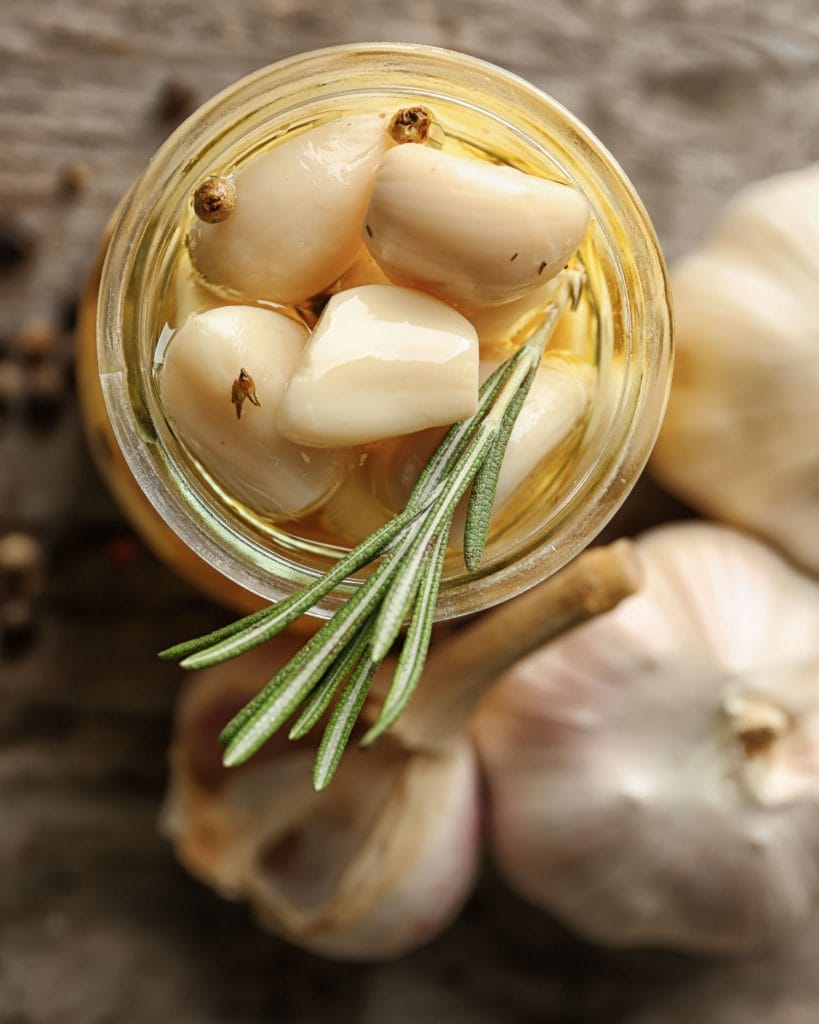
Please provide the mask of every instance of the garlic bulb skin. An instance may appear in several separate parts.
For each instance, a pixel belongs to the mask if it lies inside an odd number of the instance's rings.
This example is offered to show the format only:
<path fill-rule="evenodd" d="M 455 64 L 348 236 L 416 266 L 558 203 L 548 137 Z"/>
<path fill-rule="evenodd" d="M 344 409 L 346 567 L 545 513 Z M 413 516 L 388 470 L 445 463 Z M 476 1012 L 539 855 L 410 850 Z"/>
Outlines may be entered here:
<path fill-rule="evenodd" d="M 668 410 L 651 463 L 654 474 L 666 488 L 702 512 L 757 531 L 814 573 L 819 572 L 819 339 L 816 298 L 819 293 L 819 163 L 804 169 L 763 181 L 741 192 L 729 205 L 713 237 L 683 261 L 672 274 L 675 315 L 676 364 Z"/>
<path fill-rule="evenodd" d="M 478 711 L 474 732 L 489 782 L 492 844 L 501 870 L 514 888 L 594 941 L 617 946 L 656 945 L 712 953 L 748 952 L 774 943 L 813 914 L 819 892 L 819 586 L 754 540 L 719 526 L 685 524 L 660 528 L 639 539 L 638 551 L 647 576 L 643 590 L 612 611 L 526 658 L 505 675 Z"/>
<path fill-rule="evenodd" d="M 329 300 L 297 364 L 278 413 L 278 427 L 284 436 L 297 443 L 319 446 L 342 446 L 366 443 L 455 422 L 475 414 L 478 401 L 478 339 L 474 328 L 461 314 L 429 295 L 391 285 L 366 285 L 338 293 Z"/>
<path fill-rule="evenodd" d="M 368 752 L 348 751 L 330 787 L 317 794 L 310 785 L 310 766 L 316 749 L 308 742 L 291 743 L 281 733 L 268 742 L 251 762 L 237 769 L 223 769 L 217 735 L 226 720 L 254 695 L 260 682 L 295 653 L 296 643 L 282 636 L 272 644 L 198 675 L 179 705 L 171 758 L 171 777 L 161 825 L 186 868 L 227 898 L 248 900 L 261 924 L 294 944 L 328 957 L 345 960 L 382 960 L 398 956 L 430 940 L 454 919 L 474 884 L 479 855 L 479 803 L 477 767 L 472 747 L 463 736 L 439 754 L 415 754 L 387 737 Z"/>
<path fill-rule="evenodd" d="M 423 145 L 403 145 L 390 150 L 381 162 L 364 219 L 363 241 L 382 270 L 395 282 L 426 291 L 464 310 L 502 304 L 522 297 L 558 274 L 578 247 L 589 225 L 590 213 L 586 199 L 574 188 L 515 170 L 457 156 Z"/>
<path fill-rule="evenodd" d="M 165 413 L 188 448 L 230 494 L 258 513 L 273 518 L 287 518 L 303 514 L 324 502 L 339 484 L 349 465 L 350 453 L 303 448 L 283 439 L 275 426 L 275 416 L 289 376 L 293 372 L 307 337 L 307 329 L 294 319 L 274 311 L 248 306 L 225 306 L 189 316 L 171 338 L 158 375 L 160 393 Z M 250 375 L 259 405 L 244 401 L 240 417 L 232 400 L 232 387 L 243 369 Z"/>
<path fill-rule="evenodd" d="M 251 159 L 233 174 L 237 193 L 235 210 L 226 220 L 210 225 L 197 220 L 190 230 L 189 247 L 194 266 L 209 282 L 245 296 L 295 304 L 329 287 L 350 265 L 360 252 L 359 229 L 379 161 L 390 145 L 385 119 L 375 114 L 350 116 L 309 130 Z"/>

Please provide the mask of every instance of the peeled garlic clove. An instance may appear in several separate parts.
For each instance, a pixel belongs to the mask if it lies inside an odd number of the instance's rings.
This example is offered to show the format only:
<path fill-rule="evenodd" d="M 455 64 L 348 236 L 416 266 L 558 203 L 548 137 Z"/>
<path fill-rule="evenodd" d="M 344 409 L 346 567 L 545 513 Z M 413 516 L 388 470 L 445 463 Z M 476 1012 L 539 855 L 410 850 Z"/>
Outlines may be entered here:
<path fill-rule="evenodd" d="M 262 515 L 281 519 L 301 515 L 325 501 L 340 482 L 349 462 L 349 454 L 301 447 L 283 439 L 276 426 L 276 415 L 287 381 L 301 354 L 308 333 L 302 324 L 278 312 L 247 306 L 226 306 L 190 316 L 171 338 L 159 374 L 159 387 L 164 410 L 183 442 L 228 493 Z M 241 416 L 231 395 L 243 369 L 249 376 L 258 407 L 250 396 L 240 406 Z"/>
<path fill-rule="evenodd" d="M 524 296 L 558 274 L 578 247 L 589 225 L 590 213 L 586 199 L 574 188 L 508 168 L 460 157 L 420 145 L 404 145 L 388 151 L 381 164 L 364 218 L 363 240 L 379 266 L 395 283 L 420 288 L 466 310 L 501 304 Z"/>
<path fill-rule="evenodd" d="M 478 398 L 478 345 L 476 331 L 464 317 L 435 298 L 412 290 L 386 285 L 370 285 L 351 289 L 333 296 L 327 304 L 295 370 L 278 413 L 278 425 L 282 435 L 298 443 L 320 446 L 354 445 L 414 432 L 436 425 L 447 425 L 475 414 Z"/>
<path fill-rule="evenodd" d="M 394 512 L 374 495 L 366 462 L 362 465 L 363 452 L 358 464 L 347 476 L 322 509 L 322 525 L 339 543 L 352 549 L 391 518 Z"/>
<path fill-rule="evenodd" d="M 451 922 L 474 883 L 478 857 L 478 777 L 472 749 L 463 738 L 438 755 L 413 753 L 388 740 L 364 753 L 346 755 L 330 787 L 317 794 L 311 789 L 309 765 L 316 751 L 305 740 L 295 744 L 277 735 L 249 763 L 238 769 L 222 769 L 217 735 L 226 720 L 257 690 L 259 677 L 267 678 L 292 654 L 292 643 L 281 638 L 273 649 L 260 649 L 200 674 L 180 702 L 171 757 L 171 780 L 162 816 L 163 828 L 187 869 L 227 897 L 249 900 L 261 924 L 297 945 L 323 955 L 348 960 L 393 958 L 427 941 Z"/>
<path fill-rule="evenodd" d="M 671 275 L 675 310 L 675 370 L 667 414 L 650 465 L 663 486 L 700 511 L 758 531 L 811 571 L 819 571 L 819 326 L 816 311 L 819 276 L 819 164 L 754 185 L 732 200 L 713 238 L 681 262 Z"/>
<path fill-rule="evenodd" d="M 474 731 L 490 784 L 492 845 L 502 871 L 513 887 L 593 940 L 616 946 L 652 944 L 706 952 L 742 952 L 772 944 L 813 914 L 819 892 L 819 587 L 757 542 L 723 528 L 701 523 L 659 528 L 639 540 L 638 551 L 646 573 L 645 589 L 615 609 L 523 660 L 504 676 L 479 710 Z"/>
<path fill-rule="evenodd" d="M 394 515 L 401 511 L 406 505 L 411 492 L 419 476 L 443 438 L 446 431 L 442 428 L 433 428 L 372 446 L 367 453 L 367 466 L 373 494 Z"/>
<path fill-rule="evenodd" d="M 543 461 L 555 453 L 580 425 L 590 406 L 595 380 L 594 367 L 571 358 L 547 353 L 536 373 L 529 393 L 518 416 L 509 439 L 498 479 L 494 505 L 494 511 L 500 509 Z M 481 378 L 485 381 L 499 364 L 485 361 L 481 366 Z"/>
<path fill-rule="evenodd" d="M 353 116 L 311 129 L 249 160 L 233 175 L 237 193 L 235 209 L 226 220 L 210 225 L 197 220 L 190 229 L 189 246 L 194 266 L 208 281 L 247 296 L 295 304 L 330 286 L 352 263 L 360 249 L 359 229 L 378 163 L 390 144 L 384 118 L 370 114 Z"/>
<path fill-rule="evenodd" d="M 478 309 L 461 309 L 476 329 L 482 347 L 505 341 L 521 340 L 530 334 L 542 315 L 541 311 L 546 307 L 555 291 L 558 279 L 553 279 L 521 297 L 503 305 L 488 306 Z"/>
<path fill-rule="evenodd" d="M 594 388 L 595 372 L 591 366 L 569 357 L 546 353 L 510 436 L 499 475 L 493 509 L 496 513 L 506 504 L 544 460 L 555 454 L 581 424 L 589 408 Z M 369 453 L 368 458 L 374 491 L 386 505 L 396 511 L 403 508 L 418 476 L 442 438 L 442 432 L 430 430 L 378 448 Z M 455 545 L 462 543 L 465 502 L 457 509 L 451 543 Z M 480 380 L 485 381 L 500 364 L 483 359 L 480 364 Z"/>

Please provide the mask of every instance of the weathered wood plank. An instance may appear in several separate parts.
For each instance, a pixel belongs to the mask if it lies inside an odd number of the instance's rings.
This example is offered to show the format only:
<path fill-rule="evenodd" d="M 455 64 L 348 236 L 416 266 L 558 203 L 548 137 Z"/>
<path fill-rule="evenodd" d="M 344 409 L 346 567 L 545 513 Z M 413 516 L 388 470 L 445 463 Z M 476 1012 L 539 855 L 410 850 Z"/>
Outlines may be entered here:
<path fill-rule="evenodd" d="M 611 957 L 583 946 L 541 915 L 514 900 L 490 875 L 451 933 L 399 965 L 375 968 L 325 965 L 254 931 L 244 910 L 224 904 L 186 878 L 155 831 L 177 673 L 152 655 L 161 645 L 219 621 L 221 615 L 157 565 L 132 538 L 88 463 L 70 396 L 55 430 L 32 431 L 19 398 L 0 419 L 0 532 L 19 526 L 43 538 L 50 559 L 37 645 L 0 666 L 0 1023 L 88 1024 L 314 1022 L 445 1020 L 452 1022 L 606 1022 L 662 995 L 670 978 L 684 988 L 711 968 L 670 957 Z M 254 68 L 299 50 L 359 39 L 413 40 L 461 49 L 509 67 L 552 93 L 597 131 L 627 169 L 652 214 L 667 252 L 674 257 L 701 235 L 724 199 L 745 181 L 819 158 L 819 9 L 813 0 L 738 3 L 734 0 L 554 0 L 231 0 L 142 0 L 6 0 L 0 25 L 0 233 L 18 230 L 32 237 L 32 258 L 0 274 L 0 360 L 20 367 L 13 340 L 34 316 L 64 324 L 111 208 L 173 124 L 159 109 L 169 79 L 189 84 L 196 103 Z M 608 533 L 631 531 L 681 510 L 646 484 Z M 87 167 L 88 187 L 69 197 L 59 182 L 66 164 Z M 62 358 L 70 356 L 70 335 L 60 333 Z"/>

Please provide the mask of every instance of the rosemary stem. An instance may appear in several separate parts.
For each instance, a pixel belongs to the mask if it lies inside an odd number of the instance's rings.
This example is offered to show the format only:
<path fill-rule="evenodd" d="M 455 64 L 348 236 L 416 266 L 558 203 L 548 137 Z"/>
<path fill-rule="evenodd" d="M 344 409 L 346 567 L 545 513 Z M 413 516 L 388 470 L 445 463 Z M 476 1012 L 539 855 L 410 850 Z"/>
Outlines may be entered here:
<path fill-rule="evenodd" d="M 246 761 L 280 726 L 309 694 L 360 625 L 378 605 L 401 561 L 415 537 L 415 530 L 410 529 L 401 542 L 371 576 L 251 703 L 234 717 L 222 733 L 228 745 L 222 760 L 227 767 Z"/>
<path fill-rule="evenodd" d="M 509 359 L 496 368 L 480 389 L 478 407 L 475 414 L 467 420 L 454 424 L 445 435 L 440 444 L 421 473 L 410 495 L 407 507 L 412 507 L 417 503 L 428 504 L 431 491 L 453 467 L 495 399 L 502 385 L 511 373 L 515 364 L 522 357 L 520 349 Z"/>
<path fill-rule="evenodd" d="M 414 485 L 405 509 L 338 561 L 330 571 L 283 601 L 213 632 L 163 651 L 161 657 L 182 657 L 182 666 L 190 669 L 215 665 L 255 647 L 276 635 L 361 568 L 380 559 L 369 576 L 305 645 L 222 730 L 225 766 L 242 764 L 301 706 L 301 712 L 290 729 L 290 739 L 305 736 L 338 697 L 320 744 L 314 768 L 314 785 L 319 790 L 329 782 L 346 747 L 376 671 L 409 616 L 407 632 L 388 693 L 379 716 L 361 742 L 368 746 L 401 716 L 420 680 L 427 655 L 450 530 L 457 504 L 472 485 L 464 535 L 464 559 L 470 572 L 477 568 L 484 552 L 500 469 L 514 423 L 524 403 L 546 345 L 562 312 L 577 304 L 584 275 L 566 271 L 538 329 L 513 355 L 498 367 L 481 387 L 475 415 L 448 430 Z"/>
<path fill-rule="evenodd" d="M 450 523 L 445 523 L 428 550 L 421 568 L 421 585 L 392 682 L 377 722 L 368 731 L 362 740 L 362 745 L 369 746 L 396 721 L 408 704 L 421 678 L 430 641 L 436 604 L 442 575 Z"/>
<path fill-rule="evenodd" d="M 330 571 L 294 595 L 267 609 L 267 615 L 258 614 L 248 626 L 236 630 L 219 642 L 194 651 L 180 663 L 183 668 L 196 669 L 214 665 L 243 653 L 274 637 L 309 609 L 351 574 L 377 557 L 392 540 L 403 533 L 424 510 L 424 503 L 419 503 L 417 507 L 406 509 L 380 528 L 335 565 Z M 430 500 L 434 499 L 437 492 L 433 490 Z M 243 619 L 233 625 L 241 627 Z"/>
<path fill-rule="evenodd" d="M 329 705 L 341 682 L 358 663 L 365 652 L 370 640 L 370 634 L 374 620 L 372 616 L 361 628 L 318 685 L 297 721 L 293 725 L 289 733 L 289 739 L 299 739 L 310 731 Z"/>
<path fill-rule="evenodd" d="M 371 657 L 375 662 L 384 658 L 397 636 L 419 581 L 420 566 L 426 550 L 435 535 L 444 524 L 451 521 L 456 506 L 467 489 L 488 453 L 494 439 L 495 429 L 490 420 L 491 412 L 481 422 L 466 454 L 450 474 L 440 495 L 427 510 L 382 603 L 375 626 Z M 508 387 L 508 381 L 502 388 Z"/>

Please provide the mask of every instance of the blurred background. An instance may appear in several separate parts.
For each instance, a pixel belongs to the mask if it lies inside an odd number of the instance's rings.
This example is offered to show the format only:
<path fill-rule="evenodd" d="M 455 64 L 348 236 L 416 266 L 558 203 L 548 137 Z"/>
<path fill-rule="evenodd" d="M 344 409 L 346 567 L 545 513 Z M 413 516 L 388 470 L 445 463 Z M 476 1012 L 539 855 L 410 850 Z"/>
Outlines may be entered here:
<path fill-rule="evenodd" d="M 656 953 L 609 954 L 586 946 L 506 891 L 491 867 L 456 925 L 429 947 L 392 965 L 334 965 L 294 950 L 255 929 L 245 908 L 226 904 L 185 875 L 156 831 L 178 670 L 155 659 L 158 648 L 219 623 L 224 616 L 154 561 L 124 522 L 90 465 L 78 421 L 70 367 L 77 301 L 101 232 L 116 202 L 164 138 L 198 105 L 238 77 L 289 54 L 332 44 L 371 39 L 422 42 L 464 51 L 513 70 L 564 103 L 600 137 L 624 167 L 649 210 L 670 263 L 700 239 L 727 198 L 746 182 L 819 159 L 819 9 L 815 0 L 549 0 L 71 0 L 4 0 L 0 29 L 0 534 L 22 529 L 41 545 L 28 553 L 32 578 L 45 566 L 34 605 L 3 597 L 0 673 L 0 1024 L 171 1022 L 175 1024 L 440 1021 L 452 1024 L 688 1021 L 700 1018 L 697 999 L 708 1001 L 714 1022 L 785 1022 L 792 963 L 776 960 L 727 965 Z M 646 481 L 607 534 L 627 533 L 682 510 Z M 800 1022 L 819 1019 L 819 983 L 803 999 Z"/>

